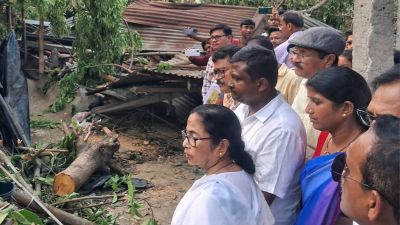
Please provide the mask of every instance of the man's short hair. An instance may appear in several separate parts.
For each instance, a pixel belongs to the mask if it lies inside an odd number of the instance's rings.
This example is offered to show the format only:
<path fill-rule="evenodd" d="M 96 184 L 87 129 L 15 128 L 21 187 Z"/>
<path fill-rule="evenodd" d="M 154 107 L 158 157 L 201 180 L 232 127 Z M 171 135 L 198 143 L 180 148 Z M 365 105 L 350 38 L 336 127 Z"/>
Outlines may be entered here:
<path fill-rule="evenodd" d="M 374 79 L 371 83 L 372 88 L 374 91 L 380 87 L 380 86 L 391 83 L 398 82 L 400 81 L 400 64 L 397 64 L 393 66 L 393 67 L 386 71 L 382 74 Z"/>
<path fill-rule="evenodd" d="M 376 142 L 372 147 L 366 158 L 365 162 L 361 169 L 364 183 L 380 193 L 385 200 L 393 207 L 393 211 L 396 221 L 399 221 L 400 217 L 399 198 L 400 193 L 399 189 L 400 185 L 400 128 L 400 118 L 390 115 L 384 115 L 377 118 L 376 121 L 372 126 L 373 131 L 376 137 Z"/>
<path fill-rule="evenodd" d="M 348 37 L 352 35 L 353 35 L 353 31 L 351 30 L 349 30 L 345 32 L 345 35 L 346 41 Z"/>
<path fill-rule="evenodd" d="M 291 10 L 284 13 L 282 15 L 283 20 L 287 23 L 291 23 L 292 24 L 296 27 L 301 28 L 304 26 L 304 21 L 303 17 L 300 12 L 294 11 Z"/>
<path fill-rule="evenodd" d="M 210 30 L 210 36 L 214 31 L 219 30 L 223 30 L 223 31 L 226 36 L 228 36 L 232 35 L 232 29 L 228 26 L 224 24 L 218 24 L 216 25 L 212 28 Z"/>
<path fill-rule="evenodd" d="M 244 25 L 251 25 L 255 26 L 255 22 L 251 19 L 246 18 L 246 19 L 241 20 L 240 25 L 240 27 Z"/>
<path fill-rule="evenodd" d="M 205 50 L 206 52 L 206 48 L 205 48 L 207 44 L 210 44 L 210 38 L 208 38 L 206 42 L 202 42 L 201 45 L 204 51 Z"/>
<path fill-rule="evenodd" d="M 214 63 L 218 60 L 224 59 L 227 58 L 231 59 L 233 55 L 241 49 L 240 47 L 233 45 L 228 45 L 218 50 L 212 54 L 212 60 Z"/>
<path fill-rule="evenodd" d="M 277 82 L 278 72 L 278 64 L 274 52 L 263 47 L 259 46 L 246 46 L 236 53 L 231 59 L 231 63 L 242 62 L 246 63 L 245 72 L 250 76 L 253 81 L 259 78 L 265 78 L 268 82 L 271 87 L 275 87 Z"/>
<path fill-rule="evenodd" d="M 272 44 L 268 38 L 264 36 L 260 35 L 258 35 L 251 37 L 248 41 L 248 42 L 253 41 L 257 41 L 258 45 L 260 45 L 260 46 L 272 51 L 274 51 L 274 48 Z"/>
<path fill-rule="evenodd" d="M 268 29 L 268 35 L 271 35 L 271 33 L 276 32 L 280 32 L 282 31 L 278 28 L 272 27 Z"/>
<path fill-rule="evenodd" d="M 400 62 L 400 50 L 395 49 L 394 52 L 394 64 L 399 64 Z"/>
<path fill-rule="evenodd" d="M 339 56 L 342 56 L 346 58 L 349 62 L 352 62 L 352 50 L 348 49 L 344 50 L 343 53 Z"/>

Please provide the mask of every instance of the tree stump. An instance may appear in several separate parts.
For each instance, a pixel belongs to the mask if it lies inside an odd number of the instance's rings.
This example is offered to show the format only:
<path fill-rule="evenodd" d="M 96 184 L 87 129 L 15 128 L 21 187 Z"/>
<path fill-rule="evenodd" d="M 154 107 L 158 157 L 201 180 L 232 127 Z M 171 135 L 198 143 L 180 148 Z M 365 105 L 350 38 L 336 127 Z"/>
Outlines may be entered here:
<path fill-rule="evenodd" d="M 105 137 L 102 141 L 95 144 L 89 145 L 79 145 L 84 147 L 78 151 L 79 153 L 77 157 L 71 164 L 68 168 L 61 172 L 55 175 L 54 180 L 54 193 L 59 196 L 63 196 L 74 192 L 78 190 L 80 186 L 84 184 L 96 170 L 100 169 L 104 170 L 104 167 L 111 164 L 113 155 L 119 148 L 119 143 L 116 135 L 111 135 L 111 137 Z"/>

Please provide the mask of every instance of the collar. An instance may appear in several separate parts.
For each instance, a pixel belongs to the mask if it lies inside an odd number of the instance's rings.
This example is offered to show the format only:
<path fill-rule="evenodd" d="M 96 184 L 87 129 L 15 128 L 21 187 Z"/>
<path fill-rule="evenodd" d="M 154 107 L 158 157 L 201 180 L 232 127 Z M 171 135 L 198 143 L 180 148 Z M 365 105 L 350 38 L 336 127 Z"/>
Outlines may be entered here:
<path fill-rule="evenodd" d="M 281 64 L 280 65 L 280 66 L 278 70 L 278 77 L 282 77 L 285 76 L 286 72 L 287 74 L 288 67 L 283 63 Z"/>
<path fill-rule="evenodd" d="M 294 38 L 302 33 L 304 31 L 297 31 L 292 34 L 290 36 L 287 41 L 288 41 Z"/>
<path fill-rule="evenodd" d="M 274 98 L 263 107 L 255 113 L 247 118 L 252 117 L 254 117 L 262 123 L 264 123 L 274 114 L 276 110 L 284 101 L 281 94 L 278 93 L 276 97 Z M 249 106 L 247 105 L 245 105 L 244 109 L 243 107 L 244 115 L 248 115 L 249 111 Z"/>

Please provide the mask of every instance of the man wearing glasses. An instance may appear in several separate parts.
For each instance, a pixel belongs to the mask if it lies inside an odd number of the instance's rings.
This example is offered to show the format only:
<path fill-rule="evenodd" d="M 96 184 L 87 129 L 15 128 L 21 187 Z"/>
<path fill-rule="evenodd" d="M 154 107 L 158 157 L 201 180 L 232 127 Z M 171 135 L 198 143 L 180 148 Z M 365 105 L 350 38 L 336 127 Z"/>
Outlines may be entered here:
<path fill-rule="evenodd" d="M 212 51 L 216 51 L 232 43 L 232 29 L 228 26 L 224 24 L 219 24 L 215 26 L 210 30 L 210 40 Z M 209 96 L 208 91 L 209 91 L 212 84 L 215 83 L 214 74 L 214 64 L 211 57 L 210 56 L 205 72 L 205 76 L 204 76 L 202 89 L 203 103 L 214 103 L 209 101 L 206 96 Z"/>
<path fill-rule="evenodd" d="M 229 85 L 231 81 L 232 63 L 231 65 L 230 60 L 234 54 L 240 50 L 240 47 L 232 45 L 228 45 L 216 51 L 212 56 L 212 59 L 214 63 L 214 78 L 222 93 L 224 93 L 223 104 L 226 107 L 232 110 L 235 110 L 239 103 L 233 99 L 231 93 Z"/>
<path fill-rule="evenodd" d="M 305 110 L 308 102 L 307 94 L 307 90 L 305 85 L 309 78 L 313 77 L 318 72 L 322 70 L 333 66 L 337 66 L 339 56 L 343 51 L 345 47 L 345 41 L 341 34 L 332 28 L 318 27 L 314 27 L 308 29 L 299 35 L 289 41 L 288 49 L 292 62 L 294 65 L 294 70 L 297 75 L 303 78 L 296 96 L 293 101 L 292 107 L 300 117 L 306 130 L 307 136 L 307 151 L 306 156 L 309 160 L 313 154 L 316 148 L 319 136 L 321 132 L 313 128 L 313 126 L 308 115 Z"/>
<path fill-rule="evenodd" d="M 384 115 L 377 118 L 369 130 L 360 136 L 349 148 L 346 154 L 338 155 L 332 166 L 332 176 L 334 180 L 341 181 L 342 190 L 340 206 L 343 213 L 361 225 L 396 225 L 400 224 L 400 174 L 400 118 L 390 115 Z"/>
<path fill-rule="evenodd" d="M 381 75 L 375 78 L 372 82 L 372 87 L 374 91 L 371 101 L 366 111 L 362 115 L 363 120 L 369 123 L 375 118 L 380 115 L 388 114 L 400 117 L 400 64 L 397 64 L 385 72 Z"/>

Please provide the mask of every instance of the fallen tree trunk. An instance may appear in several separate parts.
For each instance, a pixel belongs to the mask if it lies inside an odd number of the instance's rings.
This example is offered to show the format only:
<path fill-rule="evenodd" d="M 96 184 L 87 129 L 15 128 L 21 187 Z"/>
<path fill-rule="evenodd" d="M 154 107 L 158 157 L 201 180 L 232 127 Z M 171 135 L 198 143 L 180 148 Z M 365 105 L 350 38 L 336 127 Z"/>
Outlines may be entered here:
<path fill-rule="evenodd" d="M 77 225 L 94 225 L 94 223 L 87 220 L 83 218 L 79 217 L 50 205 L 46 205 L 46 208 L 55 216 L 62 222 L 66 224 Z M 25 193 L 18 189 L 16 189 L 13 193 L 12 198 L 19 204 L 24 207 L 26 207 L 35 211 L 39 213 L 43 214 L 45 213 L 44 211 L 36 202 L 32 201 L 31 197 Z"/>
<path fill-rule="evenodd" d="M 78 149 L 79 154 L 75 160 L 71 164 L 68 168 L 61 172 L 55 175 L 54 180 L 54 193 L 60 196 L 72 193 L 78 190 L 80 186 L 84 184 L 96 170 L 104 170 L 105 166 L 110 164 L 114 153 L 119 149 L 119 143 L 116 135 L 109 135 L 109 137 L 104 138 L 102 141 L 92 145 L 77 145 L 82 147 L 81 151 Z"/>

